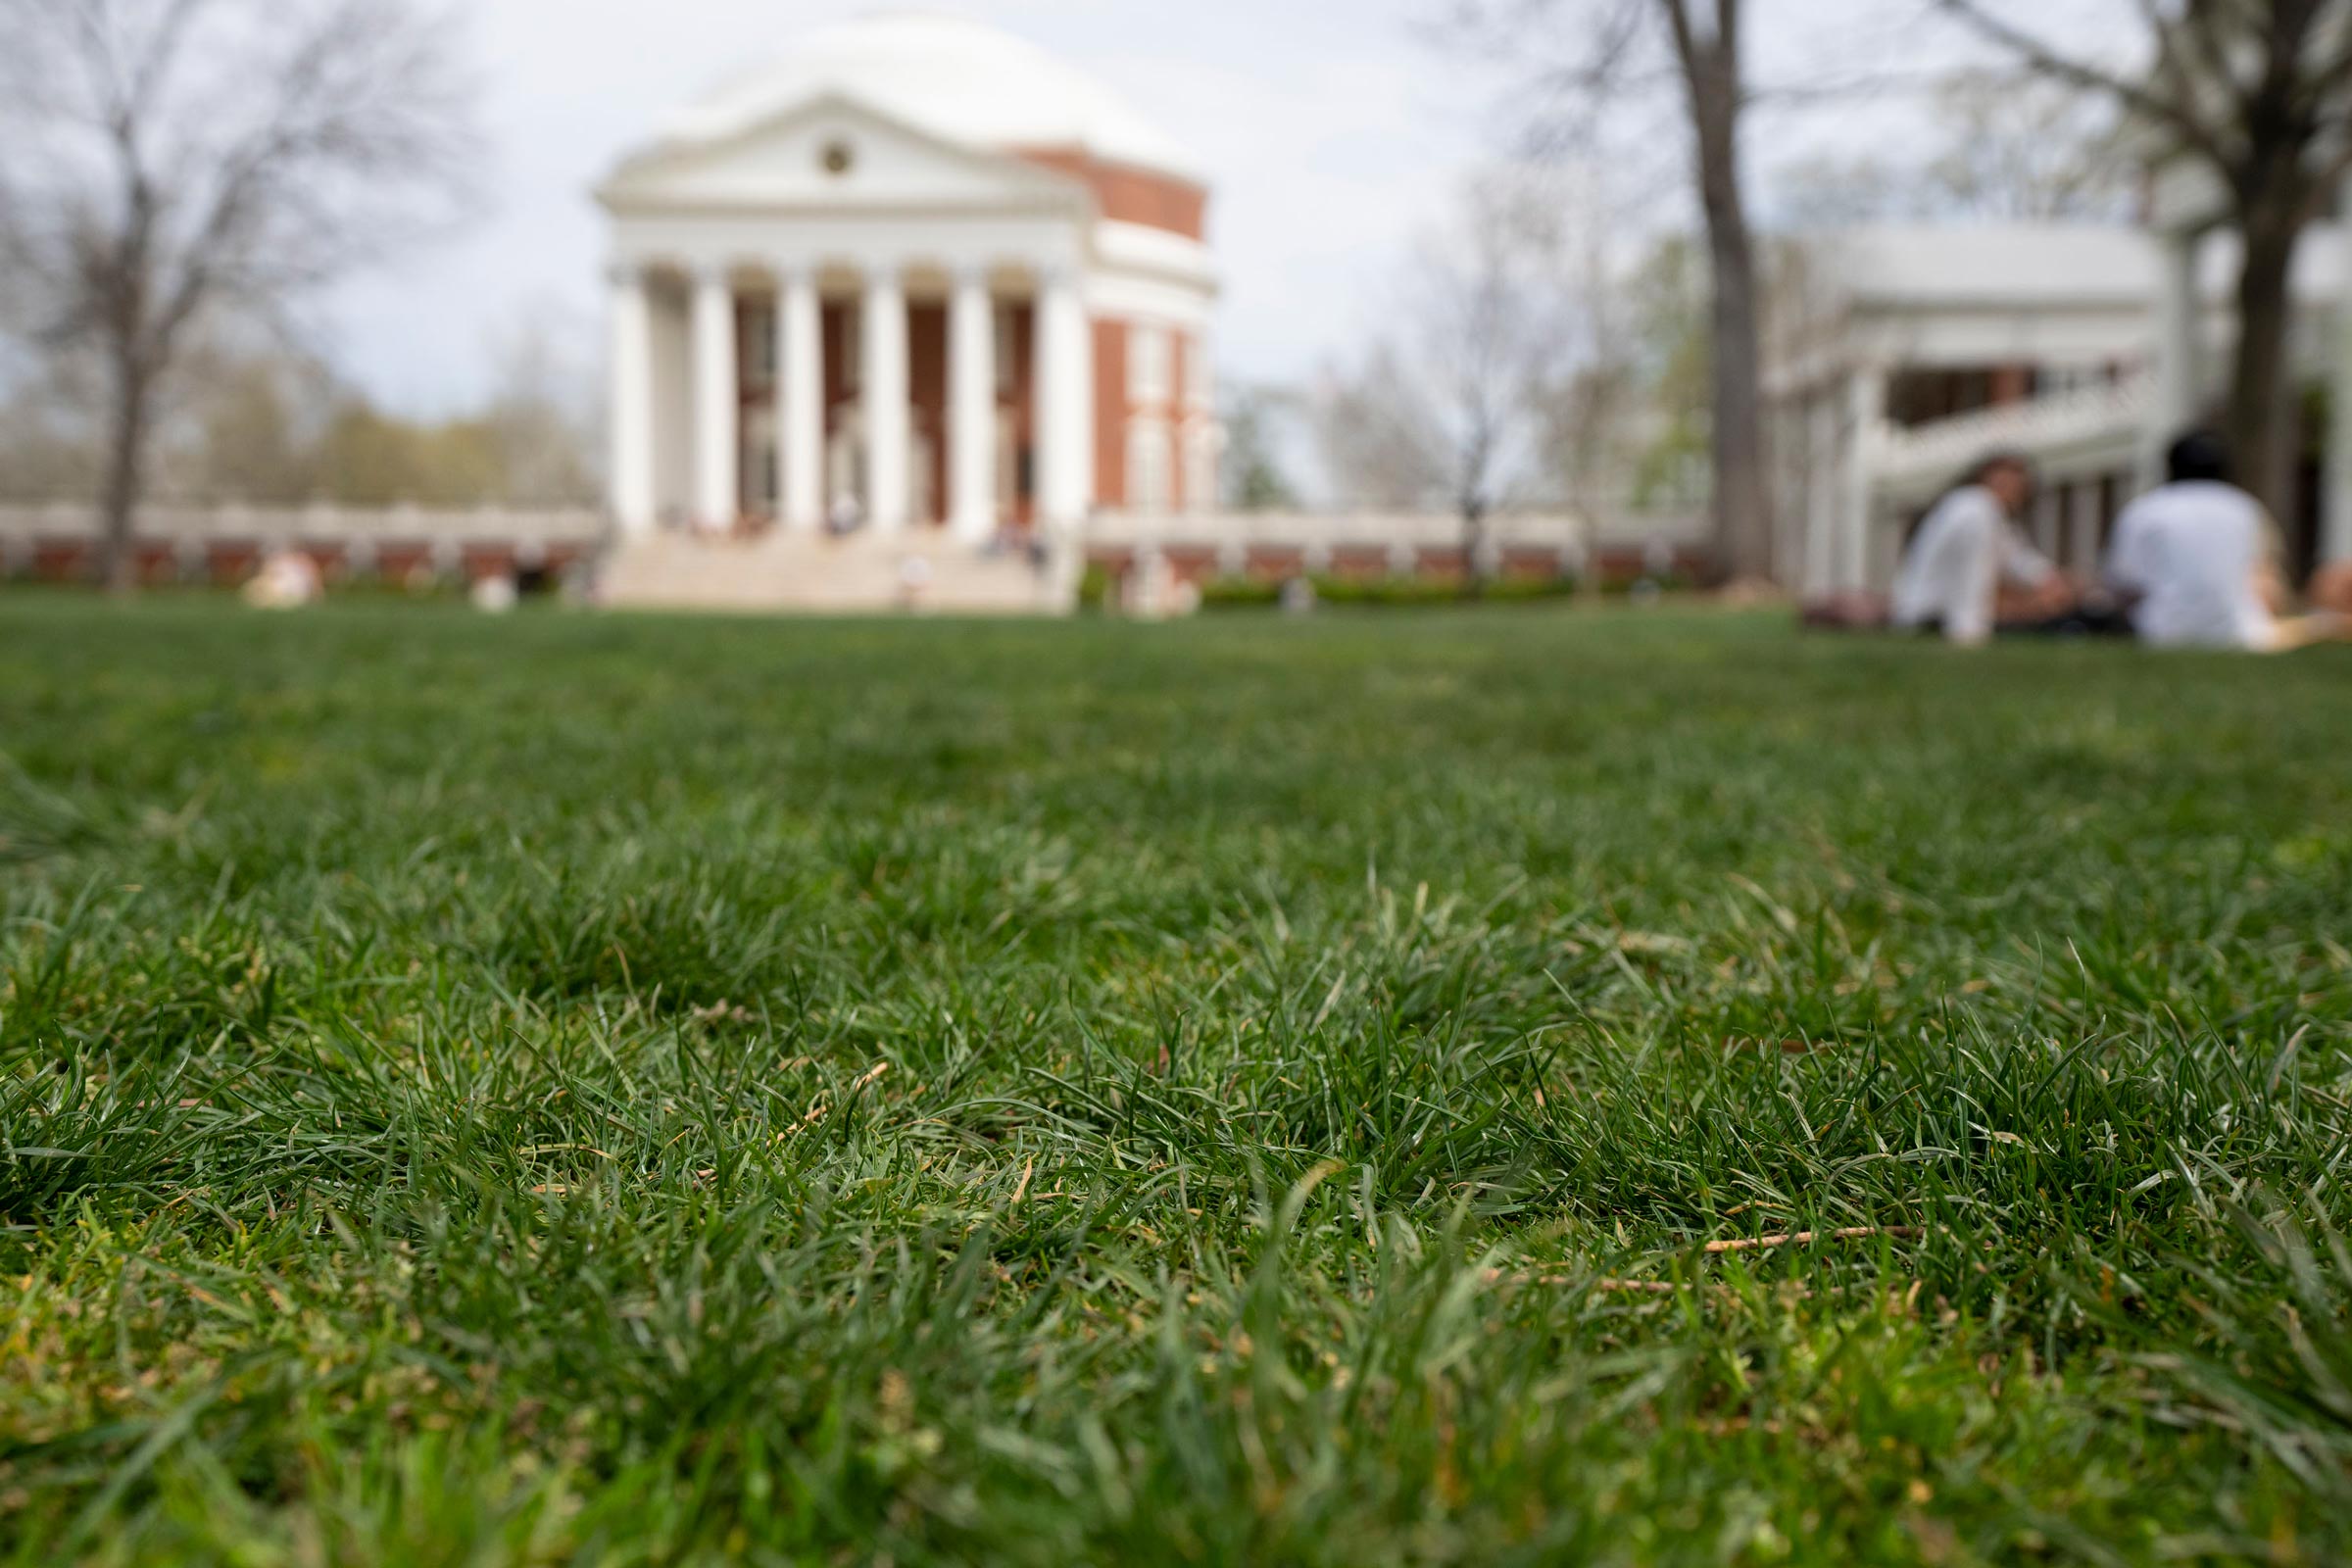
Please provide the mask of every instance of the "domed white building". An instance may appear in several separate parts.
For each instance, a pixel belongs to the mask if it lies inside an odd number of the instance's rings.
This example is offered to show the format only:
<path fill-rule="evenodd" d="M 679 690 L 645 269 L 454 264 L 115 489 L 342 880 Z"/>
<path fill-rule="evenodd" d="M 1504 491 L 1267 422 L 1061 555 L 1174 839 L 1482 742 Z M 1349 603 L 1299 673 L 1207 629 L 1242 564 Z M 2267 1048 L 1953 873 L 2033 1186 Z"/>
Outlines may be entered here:
<path fill-rule="evenodd" d="M 680 112 L 598 189 L 612 235 L 612 509 L 624 541 L 671 518 L 709 531 L 770 520 L 784 534 L 819 534 L 829 518 L 858 519 L 871 535 L 985 542 L 1009 531 L 1075 529 L 1094 508 L 1174 513 L 1214 503 L 1216 445 L 1208 328 L 1219 289 L 1205 233 L 1208 188 L 1186 153 L 1095 81 L 1025 41 L 965 19 L 893 13 L 812 31 L 779 60 Z"/>

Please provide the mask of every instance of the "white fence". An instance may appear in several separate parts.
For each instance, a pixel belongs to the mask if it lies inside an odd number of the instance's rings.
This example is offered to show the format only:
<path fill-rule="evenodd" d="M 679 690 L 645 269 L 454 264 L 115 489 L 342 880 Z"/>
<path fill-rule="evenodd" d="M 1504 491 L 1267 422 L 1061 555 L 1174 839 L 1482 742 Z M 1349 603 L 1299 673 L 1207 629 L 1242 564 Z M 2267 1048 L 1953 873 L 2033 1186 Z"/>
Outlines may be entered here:
<path fill-rule="evenodd" d="M 1464 535 L 1460 518 L 1443 514 L 1215 513 L 1161 514 L 1108 512 L 1090 519 L 1084 539 L 1090 556 L 1132 553 L 1210 557 L 1225 574 L 1243 575 L 1255 560 L 1274 555 L 1295 556 L 1308 572 L 1377 559 L 1401 575 L 1420 569 L 1430 559 L 1458 556 Z M 1561 514 L 1498 514 L 1489 518 L 1483 531 L 1484 565 L 1542 558 L 1572 573 L 1604 555 L 1645 554 L 1679 561 L 1704 551 L 1709 539 L 1707 519 L 1698 512 L 1640 513 L 1629 511 L 1597 517 Z"/>
<path fill-rule="evenodd" d="M 322 505 L 297 507 L 152 504 L 139 509 L 133 535 L 143 542 L 221 541 L 348 545 L 368 541 L 590 545 L 601 539 L 605 527 L 599 513 L 583 509 L 479 508 L 475 509 L 356 508 Z M 44 504 L 0 504 L 0 537 L 85 542 L 99 536 L 98 511 L 86 503 Z"/>
<path fill-rule="evenodd" d="M 445 577 L 570 565 L 597 551 L 607 530 L 600 514 L 584 509 L 485 508 L 469 509 L 208 506 L 157 504 L 140 508 L 132 533 L 143 575 L 237 581 L 268 554 L 297 547 L 347 572 L 427 572 Z M 89 568 L 101 531 L 98 510 L 86 503 L 0 504 L 0 575 L 78 576 Z"/>
<path fill-rule="evenodd" d="M 158 503 L 140 509 L 133 539 L 152 570 L 219 576 L 248 569 L 255 557 L 283 548 L 302 548 L 351 570 L 430 568 L 446 573 L 543 564 L 564 565 L 598 555 L 611 536 L 603 514 L 589 509 L 270 507 Z M 1081 537 L 1087 558 L 1115 564 L 1151 558 L 1190 561 L 1194 570 L 1238 576 L 1276 570 L 1417 573 L 1459 569 L 1462 534 L 1459 518 L 1441 514 L 1215 513 L 1165 514 L 1107 512 L 1091 518 Z M 1606 561 L 1689 567 L 1704 558 L 1709 531 L 1703 514 L 1690 512 L 1641 513 L 1629 509 L 1601 515 L 1497 514 L 1486 525 L 1481 567 L 1578 573 Z M 97 512 L 88 503 L 0 504 L 0 570 L 57 572 L 85 562 L 101 531 Z"/>

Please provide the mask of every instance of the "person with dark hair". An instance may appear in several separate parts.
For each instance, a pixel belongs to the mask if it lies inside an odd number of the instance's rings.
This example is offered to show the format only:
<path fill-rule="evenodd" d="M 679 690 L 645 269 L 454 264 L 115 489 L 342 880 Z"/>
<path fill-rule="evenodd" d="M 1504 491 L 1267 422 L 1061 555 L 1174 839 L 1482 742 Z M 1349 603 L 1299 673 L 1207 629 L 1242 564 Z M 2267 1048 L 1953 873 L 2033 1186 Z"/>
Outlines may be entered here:
<path fill-rule="evenodd" d="M 1981 645 L 2003 621 L 2041 621 L 2064 612 L 2073 603 L 2073 593 L 2053 564 L 2030 544 L 2016 522 L 2034 492 L 2032 465 L 2022 455 L 2004 452 L 1986 456 L 1939 502 L 1921 524 L 1904 555 L 1892 589 L 1891 619 L 1897 628 L 1937 632 L 1954 644 Z"/>
<path fill-rule="evenodd" d="M 2145 645 L 2278 651 L 2344 637 L 2347 619 L 2332 611 L 2289 619 L 2278 615 L 2277 529 L 2260 503 L 2233 483 L 2232 455 L 2219 436 L 2199 429 L 2179 437 L 2167 452 L 2168 482 L 2132 503 L 2118 518 L 2105 569 L 2107 584 L 2124 599 L 2135 633 Z"/>

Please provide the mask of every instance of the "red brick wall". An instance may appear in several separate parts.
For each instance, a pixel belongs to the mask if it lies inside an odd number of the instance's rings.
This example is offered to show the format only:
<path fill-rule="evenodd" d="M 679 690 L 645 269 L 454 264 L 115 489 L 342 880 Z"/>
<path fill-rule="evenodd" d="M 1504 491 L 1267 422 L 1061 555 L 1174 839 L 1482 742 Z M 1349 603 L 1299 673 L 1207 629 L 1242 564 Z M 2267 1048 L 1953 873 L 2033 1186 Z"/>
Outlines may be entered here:
<path fill-rule="evenodd" d="M 1167 445 L 1167 500 L 1172 511 L 1187 506 L 1186 438 L 1188 418 L 1185 351 L 1189 333 L 1159 322 L 1140 323 L 1116 318 L 1095 321 L 1097 501 L 1106 508 L 1139 505 L 1128 474 L 1128 438 L 1130 423 L 1141 415 L 1163 421 Z M 1135 333 L 1146 330 L 1161 335 L 1170 359 L 1167 401 L 1140 405 L 1129 396 L 1129 365 Z M 1200 505 L 1214 504 L 1214 496 L 1200 498 Z"/>
<path fill-rule="evenodd" d="M 1175 177 L 1102 163 L 1075 149 L 1043 147 L 1020 150 L 1020 156 L 1031 163 L 1082 180 L 1094 195 L 1099 212 L 1104 219 L 1141 224 L 1200 240 L 1205 237 L 1207 194 L 1203 188 Z"/>
<path fill-rule="evenodd" d="M 133 558 L 141 580 L 155 586 L 194 580 L 218 587 L 240 587 L 259 570 L 267 551 L 258 540 L 208 539 L 194 557 L 184 558 L 175 546 L 151 540 L 134 541 Z M 364 576 L 398 585 L 418 567 L 437 569 L 438 559 L 430 543 L 388 539 L 377 543 L 371 556 L 355 561 L 346 542 L 317 541 L 294 546 L 313 559 L 330 585 Z M 37 539 L 19 570 L 40 581 L 65 583 L 88 581 L 96 565 L 95 546 L 81 539 Z M 514 571 L 523 562 L 528 547 L 491 540 L 464 544 L 451 564 L 459 579 L 469 582 L 487 574 Z M 556 544 L 538 552 L 535 564 L 558 575 L 577 564 L 586 552 L 575 544 Z"/>
<path fill-rule="evenodd" d="M 916 523 L 943 521 L 952 503 L 948 494 L 948 316 L 945 304 L 916 302 L 908 306 L 909 368 L 912 429 L 922 434 L 930 443 L 932 516 L 915 518 Z"/>
<path fill-rule="evenodd" d="M 1024 528 L 1035 521 L 1035 412 L 1033 399 L 1036 322 L 1034 308 L 1026 303 L 1012 306 L 1007 348 L 1013 368 L 1010 394 L 1000 394 L 1000 407 L 1009 407 L 1013 415 L 1014 435 L 1012 479 L 1014 495 L 1011 522 Z"/>
<path fill-rule="evenodd" d="M 825 415 L 823 430 L 826 452 L 839 426 L 844 404 L 852 401 L 854 372 L 847 353 L 851 345 L 850 322 L 858 306 L 854 302 L 823 302 L 820 312 L 822 352 L 821 383 Z M 834 499 L 828 488 L 822 503 L 829 510 Z M 830 461 L 820 453 L 820 466 Z"/>
<path fill-rule="evenodd" d="M 757 300 L 738 294 L 735 315 L 738 419 L 738 487 L 741 508 L 747 515 L 766 516 L 771 505 L 767 493 L 775 484 L 775 476 L 755 471 L 751 428 L 755 411 L 774 408 L 777 390 L 772 379 L 762 381 L 756 377 L 755 368 L 773 351 L 776 301 Z"/>
<path fill-rule="evenodd" d="M 1099 319 L 1093 323 L 1095 369 L 1096 501 L 1102 507 L 1116 508 L 1126 505 L 1126 430 L 1130 410 L 1127 398 L 1127 322 L 1115 319 Z"/>

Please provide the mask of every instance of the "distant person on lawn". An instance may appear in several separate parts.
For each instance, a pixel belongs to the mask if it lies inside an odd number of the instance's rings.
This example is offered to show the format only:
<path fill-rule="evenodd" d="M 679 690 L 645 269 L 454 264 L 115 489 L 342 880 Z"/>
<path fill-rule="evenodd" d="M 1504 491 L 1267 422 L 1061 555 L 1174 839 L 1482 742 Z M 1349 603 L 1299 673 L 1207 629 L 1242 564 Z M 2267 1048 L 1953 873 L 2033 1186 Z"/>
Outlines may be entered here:
<path fill-rule="evenodd" d="M 1906 549 L 1893 587 L 1889 619 L 1899 629 L 1936 632 L 1954 644 L 1980 645 L 2005 624 L 2042 630 L 2076 607 L 2076 594 L 2057 567 L 2030 543 L 2016 522 L 2033 494 L 2034 478 L 2030 463 L 2019 454 L 1999 453 L 1986 457 L 1929 513 Z"/>
<path fill-rule="evenodd" d="M 2117 523 L 2105 572 L 2108 584 L 2122 599 L 2138 638 L 2148 646 L 2212 648 L 2274 652 L 2345 638 L 2352 629 L 2352 603 L 2328 603 L 2352 598 L 2352 576 L 2339 564 L 2314 581 L 2314 599 L 2322 608 L 2307 616 L 2283 617 L 2278 612 L 2284 597 L 2276 564 L 2278 531 L 2262 505 L 2233 483 L 2230 451 L 2219 437 L 2200 430 L 2181 437 L 2167 453 L 2168 482 L 2126 507 Z"/>

